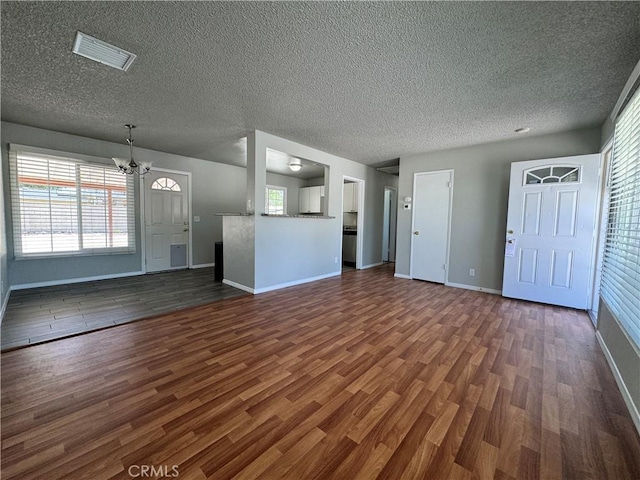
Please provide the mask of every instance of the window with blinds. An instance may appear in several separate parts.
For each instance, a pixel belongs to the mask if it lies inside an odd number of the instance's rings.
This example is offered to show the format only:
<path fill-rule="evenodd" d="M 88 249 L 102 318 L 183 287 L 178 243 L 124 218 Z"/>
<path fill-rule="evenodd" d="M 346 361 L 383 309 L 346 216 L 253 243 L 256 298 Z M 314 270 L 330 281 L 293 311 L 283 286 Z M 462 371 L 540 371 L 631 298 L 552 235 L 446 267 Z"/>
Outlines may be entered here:
<path fill-rule="evenodd" d="M 602 272 L 601 296 L 636 345 L 640 347 L 640 90 L 638 90 L 617 120 L 615 127 L 613 156 L 609 177 L 609 206 Z"/>
<path fill-rule="evenodd" d="M 266 188 L 265 211 L 267 214 L 278 215 L 286 215 L 286 187 L 271 186 L 267 186 Z"/>
<path fill-rule="evenodd" d="M 68 255 L 84 255 L 135 252 L 135 223 L 133 179 L 130 175 L 122 175 L 115 167 L 64 157 L 16 149 L 12 146 L 10 153 L 12 216 L 13 220 L 14 253 L 16 258 Z"/>

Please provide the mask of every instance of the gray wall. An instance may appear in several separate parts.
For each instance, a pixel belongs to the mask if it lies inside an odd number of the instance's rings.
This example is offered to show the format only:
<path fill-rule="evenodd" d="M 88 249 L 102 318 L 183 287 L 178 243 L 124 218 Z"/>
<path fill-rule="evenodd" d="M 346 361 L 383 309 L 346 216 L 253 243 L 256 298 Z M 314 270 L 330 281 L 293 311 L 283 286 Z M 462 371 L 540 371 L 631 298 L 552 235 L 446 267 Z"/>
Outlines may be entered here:
<path fill-rule="evenodd" d="M 252 201 L 263 196 L 264 186 L 268 182 L 264 171 L 266 163 L 266 149 L 270 148 L 328 166 L 328 180 L 325 184 L 325 200 L 327 204 L 327 214 L 335 219 L 263 217 L 264 201 L 255 201 L 255 257 L 254 282 L 243 284 L 259 291 L 277 286 L 340 273 L 340 266 L 342 231 L 342 183 L 344 175 L 365 180 L 365 203 L 363 223 L 363 267 L 381 262 L 382 230 L 384 199 L 384 186 L 397 184 L 397 178 L 377 171 L 373 168 L 277 137 L 256 130 L 248 136 L 247 147 L 248 151 L 247 164 L 250 171 L 247 177 L 248 199 Z M 235 265 L 228 265 L 227 260 L 235 262 L 225 246 L 225 278 L 229 267 L 236 278 L 244 278 L 248 272 L 238 272 Z"/>
<path fill-rule="evenodd" d="M 136 239 L 137 253 L 124 255 L 77 256 L 37 259 L 13 260 L 13 249 L 8 156 L 8 144 L 13 143 L 104 158 L 107 164 L 113 156 L 129 157 L 128 145 L 108 142 L 2 122 L 2 155 L 4 210 L 6 217 L 8 282 L 13 286 L 62 281 L 98 276 L 123 275 L 141 271 L 141 241 L 139 230 Z M 193 265 L 213 263 L 213 243 L 222 239 L 222 221 L 220 217 L 214 217 L 213 213 L 219 211 L 239 211 L 245 209 L 246 189 L 246 170 L 242 168 L 150 150 L 135 148 L 136 160 L 151 160 L 156 168 L 179 170 L 192 173 L 192 214 L 201 217 L 200 223 L 192 223 L 193 237 Z M 136 199 L 137 225 L 139 225 L 139 185 L 136 181 Z"/>
<path fill-rule="evenodd" d="M 251 216 L 227 216 L 222 217 L 223 223 L 223 231 L 224 279 L 225 283 L 229 281 L 238 286 L 243 286 L 253 290 L 255 282 L 255 217 Z"/>
<path fill-rule="evenodd" d="M 615 364 L 614 373 L 616 368 L 625 385 L 628 395 L 626 400 L 631 402 L 634 406 L 630 410 L 637 429 L 640 434 L 640 419 L 637 414 L 640 410 L 640 352 L 633 345 L 623 331 L 606 304 L 602 297 L 600 300 L 598 316 L 598 330 L 612 361 Z"/>
<path fill-rule="evenodd" d="M 594 128 L 543 136 L 518 138 L 514 140 L 423 154 L 401 158 L 398 198 L 413 196 L 413 173 L 449 169 L 454 169 L 454 182 L 449 271 L 448 282 L 501 291 L 510 166 L 511 162 L 584 154 L 599 153 L 601 132 L 599 128 Z M 396 273 L 409 276 L 412 211 L 402 210 L 403 201 L 399 201 L 397 242 Z M 476 277 L 469 277 L 469 268 L 476 268 Z"/>

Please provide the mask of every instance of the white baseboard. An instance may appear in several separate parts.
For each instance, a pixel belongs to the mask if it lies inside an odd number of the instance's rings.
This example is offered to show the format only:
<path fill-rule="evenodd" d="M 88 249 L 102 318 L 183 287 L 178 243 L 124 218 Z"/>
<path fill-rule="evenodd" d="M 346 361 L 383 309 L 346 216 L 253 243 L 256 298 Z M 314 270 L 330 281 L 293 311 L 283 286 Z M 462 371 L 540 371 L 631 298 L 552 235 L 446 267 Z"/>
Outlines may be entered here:
<path fill-rule="evenodd" d="M 599 331 L 596 331 L 596 337 L 598 341 L 615 379 L 631 417 L 638 433 L 640 434 L 640 413 L 638 410 L 638 406 L 635 405 L 625 383 L 609 350 L 601 336 Z"/>
<path fill-rule="evenodd" d="M 61 285 L 77 283 L 100 280 L 120 278 L 133 276 L 142 275 L 143 271 L 136 271 L 134 272 L 129 272 L 118 274 L 112 274 L 96 276 L 75 278 L 50 281 L 25 284 L 12 285 L 10 290 L 18 290 L 35 288 Z"/>
<path fill-rule="evenodd" d="M 500 290 L 492 289 L 464 284 L 448 282 L 445 282 L 445 286 L 447 286 L 464 289 L 482 292 L 493 294 L 501 295 L 502 291 Z"/>
<path fill-rule="evenodd" d="M 377 263 L 371 264 L 364 266 L 361 267 L 361 270 L 367 269 L 383 265 L 383 262 L 379 262 Z"/>
<path fill-rule="evenodd" d="M 254 293 L 258 294 L 280 289 L 311 282 L 320 280 L 332 277 L 341 275 L 341 270 L 334 272 L 314 277 L 311 277 L 294 281 L 256 289 Z"/>
<path fill-rule="evenodd" d="M 252 288 L 244 285 L 227 279 L 222 279 L 222 283 L 233 287 L 244 291 L 255 295 L 256 291 Z"/>
<path fill-rule="evenodd" d="M 408 275 L 397 273 L 396 274 L 395 272 L 394 277 L 398 278 L 407 279 L 411 279 L 413 278 Z"/>
<path fill-rule="evenodd" d="M 207 263 L 205 264 L 200 264 L 192 265 L 191 267 L 192 269 L 207 268 L 214 267 L 215 265 L 215 263 Z"/>

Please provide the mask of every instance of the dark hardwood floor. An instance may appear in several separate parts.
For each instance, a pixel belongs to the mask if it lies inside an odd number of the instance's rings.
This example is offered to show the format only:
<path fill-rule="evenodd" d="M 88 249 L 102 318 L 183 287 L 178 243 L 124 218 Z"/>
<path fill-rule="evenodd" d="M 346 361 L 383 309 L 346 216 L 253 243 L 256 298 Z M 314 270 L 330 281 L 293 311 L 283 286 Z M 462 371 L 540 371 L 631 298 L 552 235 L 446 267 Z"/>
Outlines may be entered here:
<path fill-rule="evenodd" d="M 167 478 L 202 479 L 475 479 L 640 479 L 640 441 L 587 317 L 583 312 L 502 298 L 498 296 L 396 278 L 388 265 L 256 296 L 243 296 L 2 354 L 2 479 L 129 479 L 160 472 Z"/>
<path fill-rule="evenodd" d="M 213 268 L 196 269 L 165 272 L 129 277 L 12 291 L 2 323 L 0 339 L 2 350 L 40 343 L 129 322 L 150 316 L 246 294 L 242 291 L 215 281 Z"/>

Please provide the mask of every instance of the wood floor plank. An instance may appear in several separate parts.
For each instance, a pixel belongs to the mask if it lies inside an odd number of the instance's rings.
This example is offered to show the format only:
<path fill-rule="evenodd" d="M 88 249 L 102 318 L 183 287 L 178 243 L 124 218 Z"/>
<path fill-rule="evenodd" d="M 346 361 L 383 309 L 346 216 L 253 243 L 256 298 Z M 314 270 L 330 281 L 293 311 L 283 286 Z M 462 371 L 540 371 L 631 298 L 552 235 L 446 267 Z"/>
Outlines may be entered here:
<path fill-rule="evenodd" d="M 131 478 L 130 467 L 176 468 L 180 478 L 207 479 L 424 479 L 640 479 L 640 441 L 586 314 L 573 310 L 502 298 L 498 296 L 395 278 L 391 267 L 384 266 L 256 296 L 244 296 L 175 311 L 141 321 L 2 354 L 2 477 L 8 479 L 36 478 L 109 479 Z M 82 299 L 60 289 L 25 306 L 18 318 L 42 329 L 44 305 L 67 326 L 74 322 L 74 310 L 87 305 L 96 310 L 110 308 L 109 302 L 89 297 L 96 291 L 102 296 L 118 291 L 93 285 Z M 69 305 L 58 300 L 63 293 Z"/>

